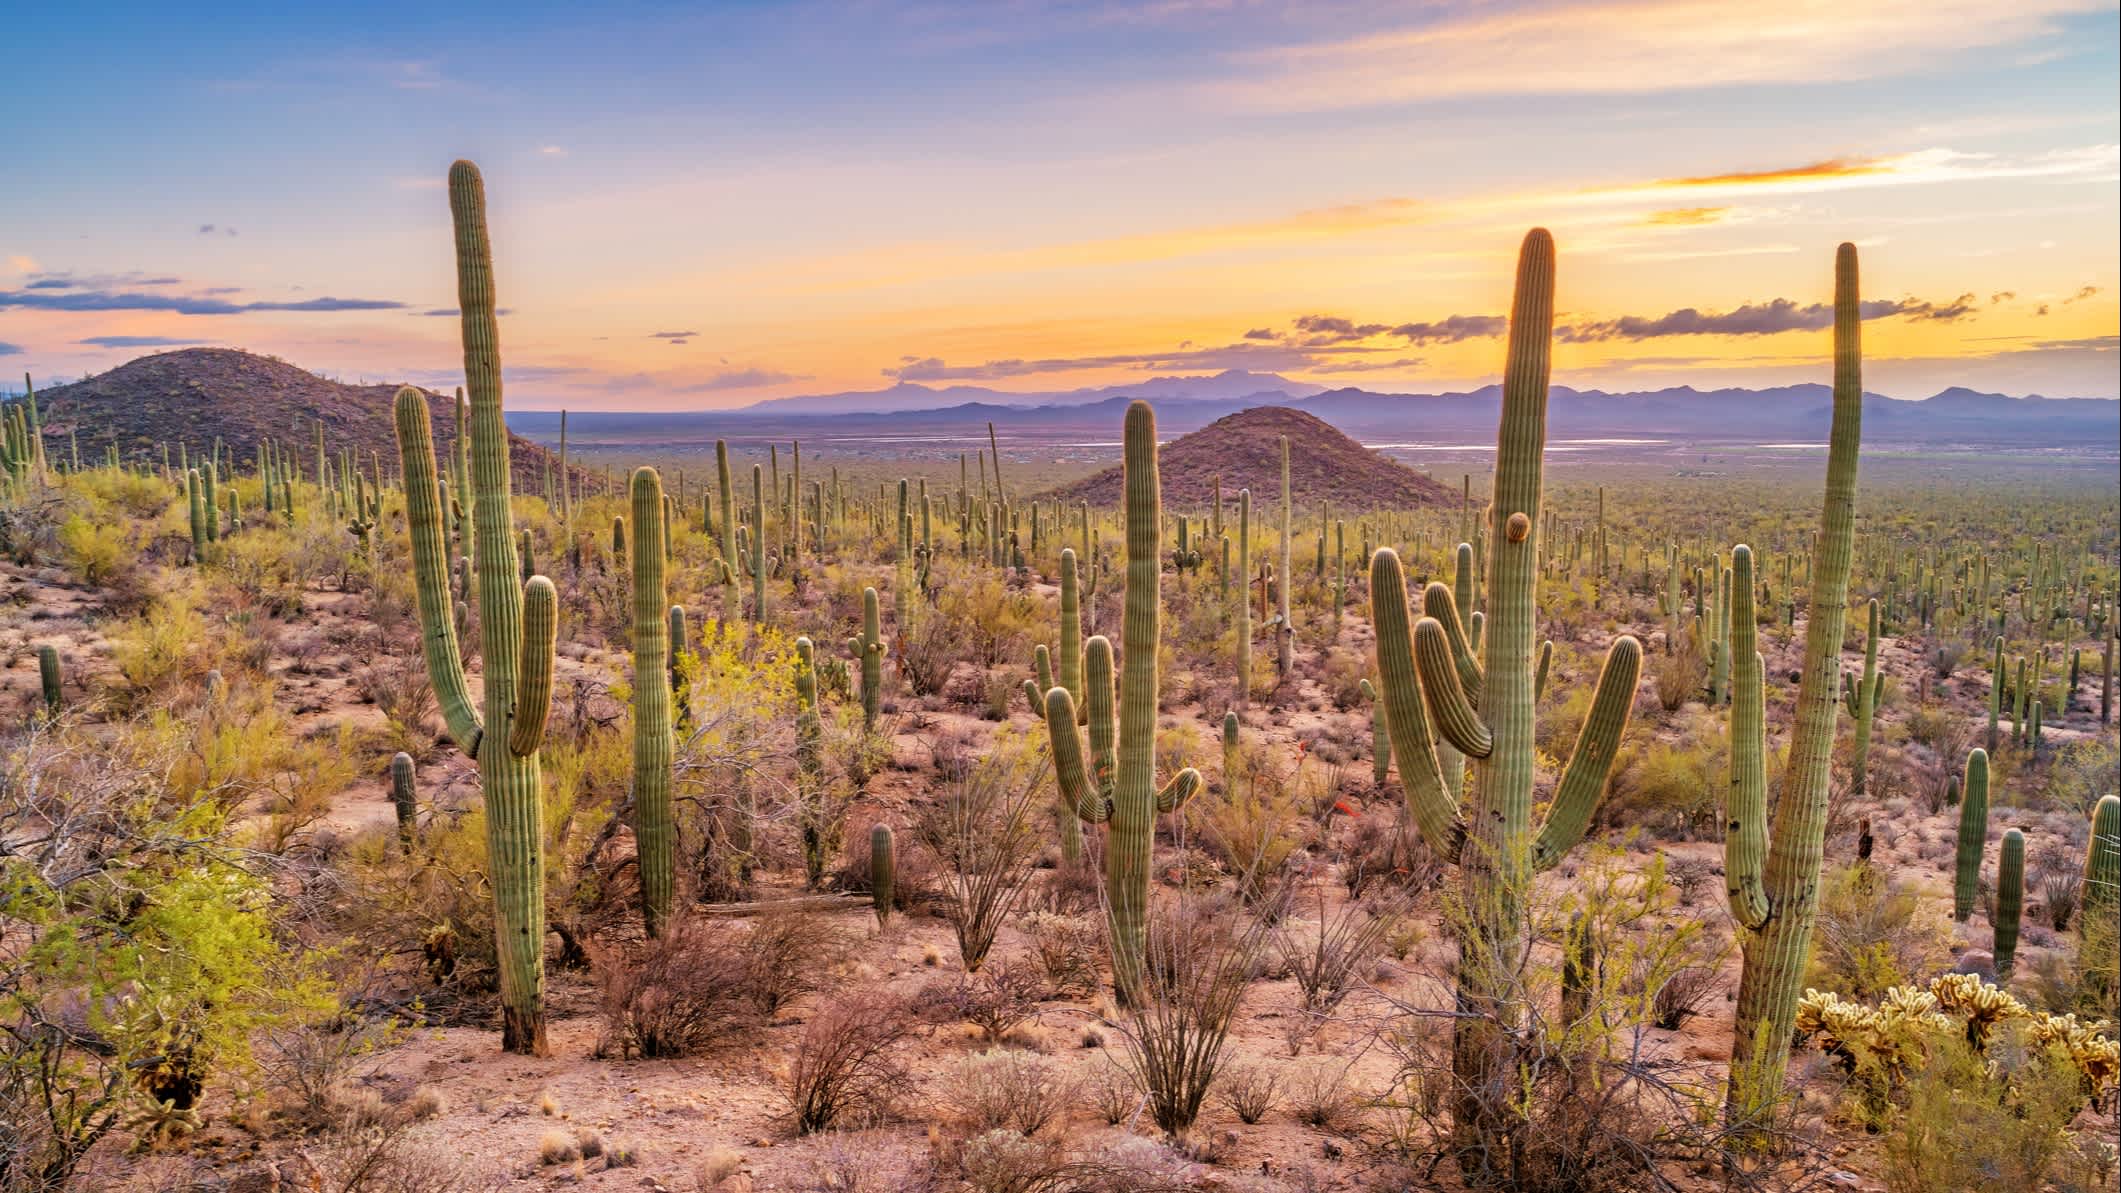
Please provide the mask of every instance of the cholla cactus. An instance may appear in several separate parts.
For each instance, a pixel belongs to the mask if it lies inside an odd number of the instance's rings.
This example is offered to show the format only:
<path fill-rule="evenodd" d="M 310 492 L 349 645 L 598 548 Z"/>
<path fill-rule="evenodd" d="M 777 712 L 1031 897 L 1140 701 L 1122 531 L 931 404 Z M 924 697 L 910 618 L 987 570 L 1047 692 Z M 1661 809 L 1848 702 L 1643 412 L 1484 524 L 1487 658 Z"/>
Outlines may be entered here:
<path fill-rule="evenodd" d="M 557 615 L 557 591 L 545 576 L 519 583 L 510 504 L 507 432 L 504 423 L 494 290 L 482 179 L 473 164 L 461 160 L 451 168 L 449 193 L 456 234 L 458 283 L 466 378 L 471 394 L 470 460 L 483 666 L 484 716 L 472 700 L 457 642 L 436 460 L 426 398 L 410 386 L 397 391 L 395 406 L 424 656 L 451 739 L 477 759 L 484 793 L 505 1049 L 537 1055 L 546 1051 L 543 997 L 544 839 L 538 754 L 549 709 Z"/>
<path fill-rule="evenodd" d="M 1064 686 L 1046 692 L 1044 708 L 1062 798 L 1084 823 L 1110 823 L 1105 852 L 1105 882 L 1115 986 L 1122 999 L 1143 999 L 1142 971 L 1155 817 L 1180 808 L 1202 785 L 1199 771 L 1186 767 L 1159 790 L 1154 782 L 1160 599 L 1160 496 L 1154 416 L 1147 402 L 1134 401 L 1127 410 L 1124 434 L 1126 581 L 1123 621 L 1124 669 L 1115 724 L 1112 647 L 1108 638 L 1095 635 L 1085 646 L 1083 679 L 1091 758 L 1086 768 L 1074 699 Z"/>

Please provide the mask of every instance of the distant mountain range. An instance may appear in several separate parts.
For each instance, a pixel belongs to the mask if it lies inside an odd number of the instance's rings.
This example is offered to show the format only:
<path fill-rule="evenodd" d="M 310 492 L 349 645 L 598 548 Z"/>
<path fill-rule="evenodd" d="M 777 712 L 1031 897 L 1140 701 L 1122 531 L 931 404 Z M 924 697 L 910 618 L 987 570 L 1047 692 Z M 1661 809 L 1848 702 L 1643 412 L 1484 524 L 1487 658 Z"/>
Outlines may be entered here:
<path fill-rule="evenodd" d="M 775 399 L 732 411 L 640 413 L 578 411 L 571 414 L 570 431 L 586 441 L 628 442 L 642 435 L 675 441 L 817 432 L 827 425 L 834 436 L 912 437 L 983 433 L 987 421 L 1016 436 L 1037 438 L 1102 430 L 1116 436 L 1127 401 L 1140 397 L 1155 401 L 1161 433 L 1183 435 L 1240 410 L 1272 405 L 1305 411 L 1366 442 L 1466 442 L 1492 436 L 1499 410 L 1500 386 L 1445 393 L 1383 393 L 1354 388 L 1328 390 L 1276 376 L 1235 370 L 1211 376 L 1162 378 L 1139 384 L 1049 393 L 1008 393 L 970 385 L 936 389 L 908 383 L 877 391 Z M 1831 389 L 1823 383 L 1757 389 L 1673 387 L 1651 391 L 1614 392 L 1555 386 L 1550 395 L 1549 435 L 1558 438 L 1641 438 L 1697 441 L 1824 442 L 1831 414 Z M 1919 401 L 1866 394 L 1864 438 L 1868 445 L 2112 448 L 2121 437 L 2121 403 L 2110 399 L 2018 397 L 1954 387 Z M 543 439 L 557 432 L 557 413 L 511 412 L 512 427 Z"/>

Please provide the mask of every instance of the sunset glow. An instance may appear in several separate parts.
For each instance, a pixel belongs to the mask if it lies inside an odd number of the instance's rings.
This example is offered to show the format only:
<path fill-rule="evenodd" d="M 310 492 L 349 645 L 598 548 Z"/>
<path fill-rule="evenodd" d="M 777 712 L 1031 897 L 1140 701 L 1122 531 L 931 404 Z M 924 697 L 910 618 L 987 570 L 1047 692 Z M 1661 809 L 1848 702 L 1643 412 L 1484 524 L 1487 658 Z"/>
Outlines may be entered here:
<path fill-rule="evenodd" d="M 1045 391 L 1239 367 L 1323 386 L 1430 392 L 1485 384 L 1499 372 L 1510 260 L 1525 227 L 1550 226 L 1562 253 L 1556 381 L 1604 389 L 1823 381 L 1832 246 L 1855 240 L 1865 253 L 1867 384 L 1905 398 L 1957 385 L 2016 394 L 2116 397 L 2121 150 L 2115 5 L 2075 1 L 1787 3 L 1765 8 L 1670 0 L 1519 4 L 1265 4 L 1117 0 L 1103 4 L 707 6 L 380 6 L 200 23 L 159 5 L 127 14 L 122 44 L 47 7 L 15 16 L 17 52 L 38 64 L 0 128 L 11 180 L 0 198 L 0 367 L 63 381 L 162 347 L 209 343 L 263 351 L 344 379 L 454 382 L 458 353 L 443 176 L 454 157 L 478 160 L 492 196 L 513 407 L 692 408 L 911 383 Z"/>

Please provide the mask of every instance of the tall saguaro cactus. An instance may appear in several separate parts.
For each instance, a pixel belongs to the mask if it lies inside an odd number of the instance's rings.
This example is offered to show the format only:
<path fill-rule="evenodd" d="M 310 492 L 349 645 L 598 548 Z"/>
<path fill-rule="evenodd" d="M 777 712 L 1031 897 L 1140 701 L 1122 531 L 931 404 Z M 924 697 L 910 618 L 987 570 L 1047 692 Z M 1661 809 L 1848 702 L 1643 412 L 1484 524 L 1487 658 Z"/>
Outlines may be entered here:
<path fill-rule="evenodd" d="M 631 477 L 630 501 L 634 538 L 632 555 L 633 743 L 633 817 L 645 926 L 650 936 L 658 935 L 670 924 L 675 904 L 675 819 L 672 793 L 674 742 L 671 723 L 672 697 L 669 674 L 671 652 L 669 607 L 667 601 L 663 490 L 658 472 L 642 466 Z"/>
<path fill-rule="evenodd" d="M 1117 723 L 1114 727 L 1112 645 L 1102 634 L 1085 644 L 1084 685 L 1092 763 L 1085 768 L 1075 702 L 1065 687 L 1054 686 L 1045 695 L 1045 715 L 1062 797 L 1084 823 L 1109 823 L 1105 854 L 1105 883 L 1115 987 L 1122 998 L 1139 1002 L 1155 818 L 1180 807 L 1203 785 L 1199 771 L 1185 767 L 1159 790 L 1154 782 L 1160 602 L 1159 536 L 1162 522 L 1154 414 L 1147 402 L 1134 401 L 1126 411 L 1124 431 L 1126 579 L 1122 632 L 1123 652 Z"/>
<path fill-rule="evenodd" d="M 549 707 L 557 618 L 557 590 L 543 575 L 519 583 L 510 502 L 509 452 L 503 411 L 491 250 L 481 175 L 469 161 L 457 161 L 450 170 L 449 191 L 455 234 L 465 376 L 470 393 L 470 465 L 483 666 L 483 715 L 471 697 L 456 639 L 437 465 L 426 398 L 415 388 L 399 389 L 395 405 L 425 662 L 451 738 L 478 762 L 486 810 L 488 862 L 494 893 L 504 1049 L 541 1055 L 546 1049 L 543 997 L 543 835 L 539 757 Z"/>
<path fill-rule="evenodd" d="M 1812 557 L 1806 643 L 1794 728 L 1770 837 L 1764 802 L 1739 791 L 1766 784 L 1758 773 L 1735 777 L 1726 848 L 1733 909 L 1742 926 L 1743 965 L 1726 1110 L 1731 1121 L 1750 1125 L 1771 1109 L 1780 1094 L 1815 921 L 1837 715 L 1841 644 L 1845 633 L 1862 407 L 1859 292 L 1856 247 L 1843 243 L 1836 257 L 1833 404 L 1823 514 Z M 1732 619 L 1733 662 L 1748 669 L 1737 690 L 1752 697 L 1760 686 L 1752 647 L 1751 586 L 1733 584 L 1733 594 L 1748 606 Z M 1752 732 L 1733 711 L 1733 735 Z"/>
<path fill-rule="evenodd" d="M 1466 920 L 1459 951 L 1458 1030 L 1453 1053 L 1460 1094 L 1454 1113 L 1462 1157 L 1470 1170 L 1492 1175 L 1504 1161 L 1513 1100 L 1521 1090 L 1517 1038 L 1529 1008 L 1520 965 L 1530 943 L 1524 903 L 1535 869 L 1551 866 L 1578 843 L 1588 827 L 1631 713 L 1641 662 L 1641 646 L 1631 636 L 1614 639 L 1587 716 L 1544 823 L 1534 827 L 1537 578 L 1555 269 L 1554 242 L 1543 228 L 1525 237 L 1516 274 L 1487 555 L 1487 616 L 1478 659 L 1460 628 L 1450 588 L 1432 583 L 1423 594 L 1424 618 L 1410 626 L 1406 579 L 1396 552 L 1380 548 L 1371 562 L 1371 599 L 1377 638 L 1377 668 L 1391 744 L 1412 818 L 1436 853 L 1458 864 Z M 1464 807 L 1441 772 L 1437 733 L 1479 766 Z"/>

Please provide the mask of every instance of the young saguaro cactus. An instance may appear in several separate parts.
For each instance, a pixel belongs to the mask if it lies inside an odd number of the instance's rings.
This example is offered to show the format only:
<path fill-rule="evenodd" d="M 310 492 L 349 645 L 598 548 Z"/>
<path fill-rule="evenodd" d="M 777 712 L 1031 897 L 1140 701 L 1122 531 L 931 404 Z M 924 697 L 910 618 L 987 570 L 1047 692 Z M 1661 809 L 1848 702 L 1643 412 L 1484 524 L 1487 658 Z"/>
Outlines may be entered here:
<path fill-rule="evenodd" d="M 873 905 L 880 928 L 888 922 L 895 894 L 895 843 L 894 832 L 888 824 L 879 822 L 872 826 L 870 833 L 870 870 Z"/>
<path fill-rule="evenodd" d="M 1841 643 L 1845 632 L 1862 409 L 1859 290 L 1856 247 L 1844 243 L 1836 253 L 1833 402 L 1823 511 L 1811 566 L 1806 646 L 1792 738 L 1770 836 L 1764 802 L 1738 796 L 1755 782 L 1764 791 L 1764 778 L 1749 776 L 1733 787 L 1734 806 L 1728 810 L 1726 868 L 1731 877 L 1732 907 L 1742 926 L 1743 965 L 1726 1112 L 1734 1124 L 1753 1125 L 1779 1099 L 1816 916 L 1837 714 Z M 1733 584 L 1733 594 L 1748 606 L 1732 619 L 1734 662 L 1748 669 L 1736 688 L 1751 695 L 1761 686 L 1752 649 L 1751 586 Z M 1733 736 L 1744 731 L 1734 711 Z"/>
<path fill-rule="evenodd" d="M 874 587 L 866 587 L 863 592 L 863 630 L 861 636 L 848 639 L 848 650 L 860 664 L 861 698 L 864 731 L 875 730 L 881 709 L 883 645 L 881 635 L 880 600 Z"/>
<path fill-rule="evenodd" d="M 458 161 L 449 172 L 449 195 L 454 223 L 465 376 L 470 393 L 470 465 L 483 665 L 483 716 L 471 697 L 457 644 L 435 452 L 426 399 L 416 388 L 400 388 L 395 403 L 424 656 L 449 735 L 478 762 L 486 810 L 488 861 L 495 899 L 495 924 L 505 1050 L 532 1055 L 545 1053 L 544 976 L 543 834 L 539 753 L 549 709 L 557 619 L 557 590 L 543 575 L 519 583 L 509 490 L 509 452 L 503 415 L 494 285 L 482 178 L 471 162 Z"/>
<path fill-rule="evenodd" d="M 1977 747 L 1970 751 L 1965 764 L 1955 856 L 1953 918 L 1964 923 L 1970 916 L 1977 900 L 1980 867 L 1985 849 L 1989 804 L 1989 757 L 1985 750 Z"/>
<path fill-rule="evenodd" d="M 2089 915 L 2095 906 L 2110 906 L 2121 901 L 2121 796 L 2109 794 L 2099 800 L 2093 809 L 2080 899 Z"/>
<path fill-rule="evenodd" d="M 394 754 L 390 764 L 391 795 L 401 846 L 409 853 L 417 832 L 417 797 L 415 763 L 410 754 L 401 751 Z"/>
<path fill-rule="evenodd" d="M 2021 832 L 2015 828 L 2006 830 L 1999 844 L 1996 909 L 1993 926 L 1993 955 L 1995 971 L 1999 979 L 2007 981 L 2014 967 L 2015 952 L 2020 930 L 2023 904 L 2025 842 Z"/>
<path fill-rule="evenodd" d="M 1124 428 L 1126 580 L 1122 632 L 1124 652 L 1116 728 L 1113 705 L 1113 665 L 1111 641 L 1099 634 L 1085 644 L 1084 685 L 1092 763 L 1085 768 L 1074 697 L 1057 685 L 1045 694 L 1045 713 L 1057 778 L 1063 799 L 1083 822 L 1109 824 L 1105 854 L 1105 883 L 1115 987 L 1122 999 L 1140 1002 L 1154 829 L 1156 815 L 1178 809 L 1203 785 L 1199 771 L 1185 767 L 1159 790 L 1154 783 L 1160 600 L 1160 554 L 1161 504 L 1154 414 L 1147 402 L 1134 401 L 1126 412 Z"/>
<path fill-rule="evenodd" d="M 1875 599 L 1868 603 L 1868 620 L 1864 668 L 1860 679 L 1846 690 L 1846 705 L 1853 722 L 1854 732 L 1851 754 L 1851 795 L 1859 799 L 1865 794 L 1867 783 L 1867 757 L 1875 713 L 1882 698 L 1884 678 L 1878 667 L 1880 628 L 1880 605 Z"/>
<path fill-rule="evenodd" d="M 646 930 L 652 938 L 670 924 L 675 907 L 675 818 L 672 792 L 674 747 L 670 674 L 671 645 L 663 525 L 666 514 L 660 477 L 654 468 L 642 467 L 633 472 L 629 488 L 633 532 L 632 553 L 633 755 L 633 821 Z"/>
<path fill-rule="evenodd" d="M 1517 268 L 1490 523 L 1484 640 L 1477 660 L 1460 631 L 1449 587 L 1432 583 L 1423 595 L 1424 618 L 1410 625 L 1406 580 L 1396 551 L 1380 548 L 1371 562 L 1371 598 L 1388 731 L 1412 818 L 1436 853 L 1457 863 L 1468 922 L 1460 951 L 1458 1007 L 1461 1014 L 1454 1059 L 1460 1094 L 1454 1117 L 1464 1153 L 1483 1168 L 1499 1163 L 1518 1071 L 1510 1040 L 1528 1011 L 1518 970 L 1530 943 L 1524 903 L 1535 869 L 1551 866 L 1578 843 L 1588 828 L 1631 713 L 1642 653 L 1634 637 L 1618 636 L 1609 650 L 1592 703 L 1544 824 L 1533 825 L 1538 548 L 1556 258 L 1550 234 L 1535 228 L 1524 240 Z M 1463 808 L 1439 768 L 1438 732 L 1480 768 Z"/>

